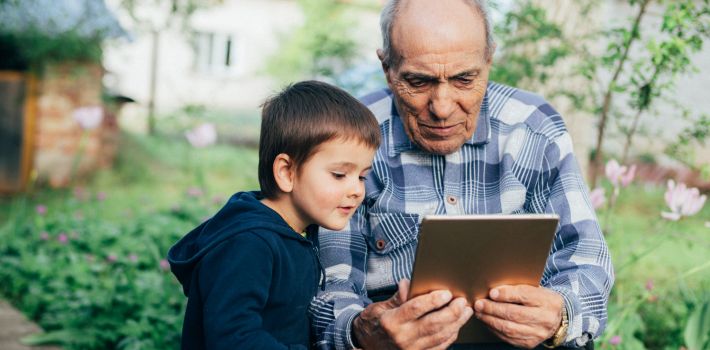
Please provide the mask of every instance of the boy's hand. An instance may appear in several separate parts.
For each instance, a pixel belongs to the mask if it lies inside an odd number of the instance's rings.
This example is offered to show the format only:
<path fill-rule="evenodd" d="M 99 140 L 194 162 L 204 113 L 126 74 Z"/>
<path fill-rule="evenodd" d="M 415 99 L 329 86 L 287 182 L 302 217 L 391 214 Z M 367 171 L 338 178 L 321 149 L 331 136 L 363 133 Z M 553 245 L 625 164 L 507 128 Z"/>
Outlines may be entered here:
<path fill-rule="evenodd" d="M 451 292 L 444 290 L 436 291 L 408 300 L 409 280 L 401 280 L 398 286 L 398 292 L 387 301 L 370 304 L 353 322 L 353 336 L 362 349 L 445 349 L 457 339 L 459 329 L 473 316 L 473 311 L 464 298 L 456 298 L 453 302 Z"/>

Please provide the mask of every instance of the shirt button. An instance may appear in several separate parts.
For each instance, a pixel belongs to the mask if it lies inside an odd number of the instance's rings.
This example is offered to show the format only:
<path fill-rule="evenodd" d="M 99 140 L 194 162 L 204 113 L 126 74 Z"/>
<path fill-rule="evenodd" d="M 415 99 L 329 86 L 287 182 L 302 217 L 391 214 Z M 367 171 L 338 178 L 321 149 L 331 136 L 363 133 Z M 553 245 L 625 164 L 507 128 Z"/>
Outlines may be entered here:
<path fill-rule="evenodd" d="M 452 205 L 455 205 L 457 202 L 458 201 L 456 197 L 449 195 L 446 198 L 447 202 Z"/>
<path fill-rule="evenodd" d="M 382 239 L 380 239 L 376 241 L 376 245 L 377 249 L 382 250 L 383 250 L 386 244 L 386 242 Z"/>

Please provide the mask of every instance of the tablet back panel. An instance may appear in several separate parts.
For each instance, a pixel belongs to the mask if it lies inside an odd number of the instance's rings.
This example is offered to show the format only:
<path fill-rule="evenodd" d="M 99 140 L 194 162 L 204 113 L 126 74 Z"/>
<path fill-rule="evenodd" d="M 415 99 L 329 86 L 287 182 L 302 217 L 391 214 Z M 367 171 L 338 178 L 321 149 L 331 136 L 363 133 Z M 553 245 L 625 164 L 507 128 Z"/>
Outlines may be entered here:
<path fill-rule="evenodd" d="M 455 297 L 464 296 L 471 303 L 477 299 L 485 298 L 491 288 L 501 285 L 525 284 L 538 286 L 548 257 L 559 219 L 556 215 L 483 215 L 461 216 L 426 216 L 422 221 L 409 295 L 414 296 L 442 289 L 449 289 Z M 480 343 L 501 341 L 473 316 L 470 321 L 461 329 L 457 343 Z"/>

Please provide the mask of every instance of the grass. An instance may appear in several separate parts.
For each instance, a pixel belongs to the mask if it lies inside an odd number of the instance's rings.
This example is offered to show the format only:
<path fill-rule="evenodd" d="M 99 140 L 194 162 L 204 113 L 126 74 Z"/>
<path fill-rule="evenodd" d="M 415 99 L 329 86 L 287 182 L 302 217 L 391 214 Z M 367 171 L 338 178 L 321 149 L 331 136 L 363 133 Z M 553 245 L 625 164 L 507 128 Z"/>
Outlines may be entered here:
<path fill-rule="evenodd" d="M 120 344 L 170 344 L 179 334 L 183 298 L 172 276 L 155 268 L 170 244 L 216 209 L 235 191 L 258 189 L 257 171 L 258 155 L 254 148 L 218 145 L 203 149 L 193 149 L 182 139 L 149 137 L 125 133 L 113 168 L 100 171 L 91 178 L 78 181 L 75 188 L 64 190 L 36 189 L 24 196 L 0 199 L 0 260 L 19 264 L 23 269 L 0 267 L 0 274 L 14 280 L 4 293 L 25 312 L 46 327 L 57 330 L 63 324 L 69 323 L 80 329 L 96 321 L 73 316 L 88 306 L 100 314 L 106 326 L 86 330 L 91 336 L 81 337 L 105 347 Z M 710 229 L 703 224 L 710 219 L 710 204 L 694 217 L 675 222 L 662 221 L 659 213 L 664 210 L 663 187 L 648 185 L 635 185 L 624 189 L 612 211 L 602 210 L 597 213 L 603 224 L 608 220 L 606 236 L 616 271 L 616 281 L 610 301 L 608 331 L 598 346 L 628 349 L 677 348 L 685 344 L 683 331 L 690 313 L 702 303 L 710 301 Z M 75 261 L 83 254 L 104 257 L 115 252 L 122 264 L 107 265 L 99 260 L 82 265 Z M 69 348 L 92 348 L 89 342 L 75 343 L 73 337 L 60 332 L 43 339 L 58 340 Z M 67 246 L 58 245 L 55 238 L 61 232 L 70 232 L 75 229 L 82 235 Z M 85 291 L 75 290 L 60 298 L 42 292 L 43 288 L 66 290 L 85 285 L 93 289 Z M 38 219 L 33 208 L 39 204 L 47 205 L 48 215 Z M 129 275 L 141 282 L 126 280 L 114 287 L 115 276 Z M 621 336 L 626 341 L 613 347 L 607 342 L 612 336 Z M 40 231 L 48 231 L 52 238 L 48 243 L 37 238 Z M 187 195 L 191 188 L 203 188 L 204 194 L 198 197 Z M 47 261 L 64 261 L 67 267 L 47 267 Z M 115 321 L 116 308 L 131 316 Z M 126 260 L 132 252 L 141 257 L 137 264 Z M 54 273 L 64 276 L 62 281 L 53 280 Z M 82 194 L 92 196 L 91 200 L 79 199 Z M 34 278 L 40 278 L 47 285 L 38 285 Z M 137 303 L 129 301 L 136 298 L 146 299 Z M 149 288 L 137 283 L 152 283 Z M 114 286 L 107 290 L 104 285 Z"/>

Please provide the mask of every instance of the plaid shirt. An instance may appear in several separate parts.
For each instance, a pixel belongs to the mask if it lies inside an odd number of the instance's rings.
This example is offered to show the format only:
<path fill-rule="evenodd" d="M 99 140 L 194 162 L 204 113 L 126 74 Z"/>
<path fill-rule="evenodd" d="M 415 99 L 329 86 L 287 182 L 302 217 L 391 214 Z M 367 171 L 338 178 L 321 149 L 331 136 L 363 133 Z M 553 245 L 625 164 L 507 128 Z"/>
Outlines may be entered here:
<path fill-rule="evenodd" d="M 569 329 L 565 346 L 581 346 L 601 333 L 605 326 L 607 301 L 614 279 L 613 270 L 608 251 L 572 150 L 572 142 L 560 115 L 538 95 L 490 82 L 484 98 L 474 135 L 456 152 L 443 156 L 424 152 L 409 140 L 393 102 L 390 90 L 384 90 L 362 98 L 378 119 L 383 138 L 375 157 L 372 170 L 366 178 L 366 199 L 351 220 L 347 230 L 338 232 L 323 230 L 319 233 L 320 257 L 327 275 L 326 287 L 314 300 L 311 306 L 312 319 L 318 348 L 352 349 L 351 330 L 352 321 L 374 297 L 394 294 L 398 280 L 410 278 L 417 242 L 419 224 L 425 214 L 555 213 L 561 217 L 558 229 L 540 284 L 563 295 L 569 319 Z M 482 247 L 471 247 L 472 253 Z"/>

